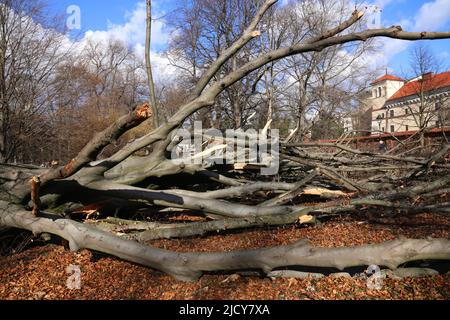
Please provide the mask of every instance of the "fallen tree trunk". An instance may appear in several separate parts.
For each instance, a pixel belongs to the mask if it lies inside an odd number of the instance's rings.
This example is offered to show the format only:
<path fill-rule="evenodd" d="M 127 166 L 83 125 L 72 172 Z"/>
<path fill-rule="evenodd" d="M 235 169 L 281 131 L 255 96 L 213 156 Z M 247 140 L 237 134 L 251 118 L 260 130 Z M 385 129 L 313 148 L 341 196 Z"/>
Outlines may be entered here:
<path fill-rule="evenodd" d="M 33 216 L 19 206 L 0 201 L 0 225 L 30 230 L 35 234 L 48 233 L 58 235 L 68 241 L 70 249 L 74 251 L 85 248 L 113 255 L 122 259 L 157 269 L 165 272 L 180 280 L 193 281 L 207 271 L 260 269 L 267 274 L 276 268 L 292 266 L 334 267 L 340 270 L 354 266 L 374 265 L 385 266 L 392 269 L 403 263 L 416 260 L 439 259 L 450 260 L 450 239 L 399 239 L 378 244 L 345 248 L 328 248 L 312 247 L 305 239 L 289 245 L 258 249 L 233 251 L 217 253 L 179 253 L 147 246 L 134 241 L 122 239 L 111 234 L 81 223 L 66 219 L 58 219 Z"/>
<path fill-rule="evenodd" d="M 417 214 L 425 212 L 433 212 L 444 215 L 450 213 L 450 207 L 449 203 L 444 203 L 432 205 L 418 206 L 412 206 L 385 200 L 376 200 L 369 198 L 359 198 L 356 199 L 332 202 L 314 206 L 300 207 L 295 212 L 282 214 L 237 218 L 231 218 L 209 221 L 182 223 L 162 223 L 124 220 L 113 217 L 109 217 L 101 220 L 86 221 L 100 229 L 119 236 L 123 238 L 145 243 L 150 240 L 178 238 L 197 236 L 201 236 L 209 233 L 256 227 L 288 225 L 296 223 L 303 224 L 316 224 L 321 222 L 318 219 L 335 214 L 360 212 L 370 207 L 386 208 L 392 210 L 398 210 L 412 214 Z"/>
<path fill-rule="evenodd" d="M 133 221 L 111 218 L 89 222 L 98 228 L 120 236 L 123 238 L 143 242 L 151 240 L 178 238 L 196 236 L 201 236 L 211 232 L 215 232 L 256 227 L 286 225 L 298 222 L 314 224 L 317 220 L 312 216 L 306 214 L 315 208 L 304 208 L 298 212 L 278 215 L 270 215 L 257 217 L 237 218 L 233 218 L 201 222 L 183 223 L 160 223 Z"/>
<path fill-rule="evenodd" d="M 357 10 L 347 20 L 318 36 L 306 38 L 301 42 L 264 53 L 219 77 L 215 77 L 220 68 L 252 39 L 262 33 L 256 29 L 265 12 L 278 0 L 266 0 L 243 34 L 210 65 L 201 77 L 192 95 L 166 123 L 127 144 L 108 158 L 96 160 L 101 151 L 127 131 L 150 117 L 150 106 L 146 104 L 139 106 L 98 134 L 70 161 L 63 167 L 46 170 L 29 166 L 0 166 L 0 226 L 20 228 L 37 233 L 52 233 L 68 240 L 71 250 L 86 248 L 99 251 L 161 270 L 183 280 L 194 280 L 204 271 L 212 271 L 256 268 L 268 272 L 277 267 L 293 265 L 317 266 L 343 268 L 356 265 L 377 264 L 394 267 L 401 263 L 417 259 L 450 259 L 450 248 L 448 239 L 420 240 L 402 239 L 377 245 L 349 248 L 314 248 L 304 241 L 287 246 L 220 253 L 178 253 L 149 247 L 99 230 L 94 227 L 39 211 L 47 205 L 55 205 L 69 196 L 77 204 L 85 194 L 136 201 L 146 205 L 181 208 L 244 220 L 233 220 L 232 227 L 223 219 L 199 226 L 195 232 L 203 232 L 205 227 L 223 229 L 257 225 L 263 223 L 291 223 L 310 210 L 335 212 L 353 210 L 366 206 L 409 209 L 411 197 L 430 195 L 439 188 L 445 189 L 449 187 L 448 164 L 439 163 L 448 151 L 448 147 L 429 159 L 370 153 L 352 149 L 342 144 L 326 145 L 340 150 L 332 154 L 299 149 L 308 145 L 286 144 L 281 148 L 281 167 L 289 161 L 301 169 L 290 180 L 295 183 L 275 182 L 279 177 L 260 183 L 250 184 L 242 179 L 227 177 L 223 170 L 215 172 L 206 163 L 196 164 L 172 161 L 168 154 L 173 146 L 173 136 L 189 117 L 200 110 L 215 104 L 217 97 L 228 88 L 251 73 L 281 59 L 298 54 L 320 51 L 330 47 L 377 37 L 387 37 L 406 40 L 441 39 L 450 38 L 450 32 L 405 32 L 399 26 L 341 33 L 360 20 L 363 14 Z M 200 175 L 233 188 L 202 192 L 183 190 L 156 190 L 144 187 L 149 180 L 179 174 Z M 384 170 L 394 162 L 408 164 L 398 170 L 408 170 L 407 175 L 392 177 L 371 176 L 360 182 L 339 171 L 339 166 L 355 167 L 357 173 L 365 164 Z M 284 205 L 300 195 L 307 194 L 307 187 L 312 187 L 313 194 L 343 197 L 342 203 L 321 205 L 307 209 L 293 205 Z M 248 204 L 243 195 L 271 190 L 271 194 L 281 191 L 289 191 L 269 202 Z M 32 176 L 40 177 L 41 184 L 32 195 L 29 181 Z M 341 189 L 348 189 L 355 197 L 374 192 L 370 197 L 349 200 Z M 303 186 L 305 173 L 317 167 L 321 173 L 307 177 L 308 186 Z M 424 180 L 431 171 L 444 177 L 431 182 Z M 136 152 L 151 146 L 152 152 L 144 157 L 137 157 Z M 428 205 L 421 208 L 448 211 L 448 204 L 444 202 L 444 207 Z M 268 128 L 266 124 L 263 143 L 266 147 L 278 139 L 273 136 L 268 143 L 265 138 Z M 30 201 L 37 216 L 33 215 L 23 207 Z M 191 156 L 191 160 L 209 153 L 210 148 Z M 235 202 L 218 199 L 239 197 Z M 239 154 L 244 155 L 246 150 L 239 150 Z"/>

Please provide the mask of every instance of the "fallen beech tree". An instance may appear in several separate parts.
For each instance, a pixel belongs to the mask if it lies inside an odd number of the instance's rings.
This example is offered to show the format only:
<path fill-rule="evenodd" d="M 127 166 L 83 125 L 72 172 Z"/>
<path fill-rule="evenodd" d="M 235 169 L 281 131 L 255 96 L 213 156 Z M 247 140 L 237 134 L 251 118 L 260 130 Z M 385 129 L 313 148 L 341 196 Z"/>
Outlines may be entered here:
<path fill-rule="evenodd" d="M 304 242 L 280 247 L 224 253 L 201 254 L 197 253 L 181 254 L 149 247 L 134 241 L 123 239 L 111 232 L 102 231 L 95 227 L 51 214 L 54 207 L 65 208 L 74 203 L 88 204 L 99 198 L 108 198 L 141 205 L 150 208 L 180 208 L 202 213 L 215 219 L 190 226 L 167 228 L 163 237 L 199 235 L 206 232 L 258 226 L 294 223 L 316 212 L 336 213 L 370 207 L 380 207 L 411 212 L 426 210 L 449 213 L 448 203 L 433 204 L 433 198 L 442 190 L 449 190 L 449 166 L 443 160 L 450 146 L 444 144 L 440 151 L 429 158 L 410 157 L 370 153 L 354 150 L 340 143 L 326 145 L 283 143 L 279 151 L 281 177 L 289 176 L 291 182 L 255 181 L 231 176 L 232 168 L 217 169 L 213 163 L 190 161 L 219 150 L 223 146 L 211 146 L 207 143 L 200 153 L 182 161 L 173 161 L 169 155 L 178 144 L 177 131 L 189 116 L 202 109 L 213 106 L 217 97 L 227 88 L 254 71 L 280 59 L 301 53 L 319 51 L 335 45 L 381 37 L 408 40 L 429 40 L 450 38 L 450 32 L 405 32 L 400 26 L 343 33 L 362 18 L 363 13 L 355 11 L 348 20 L 316 37 L 312 37 L 292 46 L 277 49 L 261 55 L 217 80 L 215 76 L 224 63 L 230 59 L 250 41 L 262 33 L 256 28 L 266 12 L 277 0 L 266 0 L 240 37 L 213 62 L 199 79 L 189 100 L 166 122 L 147 134 L 130 142 L 108 158 L 97 159 L 102 150 L 132 128 L 152 117 L 151 107 L 147 103 L 140 105 L 95 136 L 73 159 L 63 166 L 47 170 L 31 166 L 0 164 L 0 225 L 29 230 L 36 234 L 51 233 L 68 240 L 72 250 L 86 248 L 103 252 L 164 271 L 181 279 L 194 280 L 204 271 L 259 268 L 267 272 L 278 267 L 295 265 L 343 267 L 370 264 L 377 264 L 392 267 L 404 262 L 419 259 L 449 259 L 450 250 L 449 241 L 444 239 L 424 240 L 405 239 L 372 246 L 333 249 L 313 248 Z M 151 179 L 183 175 L 205 180 L 226 189 L 202 191 L 161 188 L 157 185 L 148 183 Z M 331 199 L 336 202 L 312 207 L 298 206 L 294 200 L 303 195 Z M 137 239 L 153 239 L 161 236 L 151 235 L 152 230 L 143 228 L 147 237 L 138 234 Z M 263 201 L 256 203 L 242 203 L 254 193 Z M 136 152 L 151 145 L 152 150 L 147 156 L 137 156 Z M 361 178 L 360 171 L 369 171 L 375 173 Z M 266 144 L 279 143 L 274 137 L 270 137 Z M 420 198 L 421 206 L 412 206 Z M 440 178 L 429 181 L 431 174 Z M 337 149 L 331 153 L 323 148 Z M 268 131 L 271 120 L 263 130 Z M 396 171 L 395 175 L 384 174 Z M 35 182 L 31 189 L 30 180 Z"/>
<path fill-rule="evenodd" d="M 70 250 L 86 248 L 110 254 L 126 260 L 161 270 L 181 280 L 190 281 L 196 280 L 205 271 L 253 269 L 262 269 L 266 274 L 277 268 L 297 265 L 321 267 L 334 267 L 340 270 L 353 266 L 375 265 L 384 266 L 394 269 L 399 265 L 408 261 L 432 259 L 450 259 L 450 239 L 399 239 L 379 244 L 347 248 L 326 248 L 312 247 L 305 239 L 290 245 L 259 249 L 214 253 L 177 253 L 140 244 L 134 241 L 124 240 L 90 226 L 66 219 L 38 218 L 25 211 L 18 206 L 0 202 L 1 213 L 0 220 L 3 225 L 30 230 L 35 233 L 41 233 L 45 232 L 55 234 L 69 241 Z"/>

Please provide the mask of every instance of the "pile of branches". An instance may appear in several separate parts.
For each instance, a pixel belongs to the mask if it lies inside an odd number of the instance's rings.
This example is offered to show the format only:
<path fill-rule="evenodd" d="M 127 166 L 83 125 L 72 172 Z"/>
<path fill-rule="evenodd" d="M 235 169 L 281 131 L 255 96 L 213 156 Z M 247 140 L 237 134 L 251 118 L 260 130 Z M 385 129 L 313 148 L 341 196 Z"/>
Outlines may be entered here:
<path fill-rule="evenodd" d="M 319 216 L 377 208 L 388 208 L 412 213 L 430 211 L 447 214 L 450 208 L 448 203 L 434 203 L 433 199 L 448 191 L 450 182 L 449 167 L 444 160 L 448 153 L 449 145 L 443 145 L 440 151 L 428 158 L 396 156 L 391 154 L 375 154 L 352 149 L 342 143 L 330 144 L 313 144 L 281 142 L 277 157 L 280 162 L 279 175 L 273 179 L 257 181 L 236 176 L 233 168 L 195 161 L 174 161 L 169 156 L 180 141 L 176 139 L 176 133 L 186 119 L 199 110 L 214 105 L 216 97 L 226 88 L 255 70 L 281 58 L 305 52 L 318 51 L 334 45 L 381 36 L 409 40 L 450 38 L 450 32 L 405 32 L 398 26 L 339 35 L 362 18 L 362 13 L 355 11 L 349 19 L 318 37 L 308 39 L 301 43 L 265 53 L 216 81 L 215 75 L 223 64 L 231 58 L 250 41 L 262 33 L 256 29 L 263 15 L 277 1 L 268 0 L 262 6 L 240 38 L 220 55 L 201 77 L 185 105 L 165 123 L 140 138 L 130 142 L 110 157 L 103 159 L 96 158 L 104 148 L 115 141 L 123 134 L 153 116 L 152 107 L 146 103 L 140 105 L 98 134 L 68 163 L 61 167 L 46 169 L 23 165 L 0 164 L 0 226 L 31 230 L 34 234 L 49 233 L 66 239 L 71 250 L 86 248 L 106 253 L 160 270 L 183 280 L 195 280 L 205 271 L 248 269 L 260 269 L 267 273 L 276 268 L 296 265 L 339 268 L 374 264 L 394 268 L 407 261 L 426 259 L 450 259 L 450 241 L 446 239 L 400 239 L 380 244 L 349 248 L 313 248 L 305 241 L 279 247 L 212 253 L 180 253 L 151 247 L 140 242 L 151 239 L 200 235 L 208 232 L 268 225 L 281 225 L 293 223 L 315 223 Z M 121 208 L 152 209 L 154 214 L 168 210 L 187 210 L 207 216 L 207 221 L 182 224 L 160 224 L 108 217 L 94 223 L 72 220 L 70 213 L 82 212 L 77 204 L 87 205 L 100 200 L 113 204 L 109 211 L 113 217 Z M 298 198 L 307 195 L 329 200 L 314 206 L 298 204 Z M 200 178 L 202 190 L 179 187 L 187 175 L 194 180 Z M 151 146 L 151 152 L 145 156 L 137 156 L 136 152 Z M 66 211 L 70 216 L 57 215 L 55 208 Z M 171 182 L 170 188 L 162 188 L 167 181 Z M 247 201 L 250 195 L 255 195 L 251 202 Z M 208 148 L 200 153 L 209 154 Z"/>

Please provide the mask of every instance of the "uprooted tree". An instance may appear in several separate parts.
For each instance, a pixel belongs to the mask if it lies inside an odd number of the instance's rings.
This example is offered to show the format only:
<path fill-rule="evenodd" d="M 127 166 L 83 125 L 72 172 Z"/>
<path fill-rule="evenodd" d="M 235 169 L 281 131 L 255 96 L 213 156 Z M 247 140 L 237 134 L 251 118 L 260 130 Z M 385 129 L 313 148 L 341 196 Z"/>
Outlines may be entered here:
<path fill-rule="evenodd" d="M 412 214 L 427 211 L 449 214 L 450 203 L 435 203 L 433 199 L 449 191 L 450 180 L 449 165 L 444 162 L 450 145 L 443 145 L 430 158 L 365 152 L 353 149 L 342 143 L 319 144 L 313 143 L 290 143 L 290 137 L 280 142 L 280 149 L 268 161 L 279 161 L 279 177 L 289 177 L 289 182 L 259 181 L 232 176 L 229 166 L 216 166 L 210 162 L 191 161 L 215 152 L 231 141 L 224 138 L 214 145 L 212 136 L 204 135 L 204 150 L 181 161 L 173 161 L 170 155 L 181 141 L 177 133 L 187 118 L 200 110 L 213 106 L 217 97 L 227 88 L 256 70 L 283 58 L 303 53 L 319 51 L 336 45 L 379 37 L 409 40 L 429 40 L 450 38 L 450 32 L 406 32 L 399 26 L 346 33 L 364 14 L 356 10 L 346 21 L 316 37 L 305 39 L 300 43 L 270 51 L 229 72 L 226 76 L 216 79 L 215 75 L 224 63 L 231 59 L 250 42 L 262 34 L 258 26 L 265 13 L 278 1 L 266 0 L 243 33 L 231 46 L 224 50 L 199 78 L 188 101 L 168 120 L 152 131 L 130 142 L 108 158 L 96 159 L 103 149 L 116 141 L 126 132 L 153 116 L 152 107 L 147 103 L 142 104 L 96 135 L 71 161 L 60 167 L 48 169 L 25 165 L 1 164 L 0 169 L 0 225 L 28 230 L 36 234 L 51 233 L 67 240 L 71 250 L 85 248 L 102 252 L 163 271 L 181 280 L 195 280 L 205 271 L 248 269 L 260 269 L 267 273 L 276 268 L 296 265 L 339 268 L 376 264 L 392 268 L 409 261 L 425 259 L 450 259 L 450 241 L 446 239 L 400 239 L 376 245 L 332 249 L 311 247 L 305 240 L 286 246 L 250 250 L 210 253 L 180 253 L 154 248 L 141 242 L 151 239 L 200 235 L 209 232 L 267 225 L 278 225 L 309 222 L 314 223 L 320 216 L 376 208 L 388 209 L 392 212 L 405 211 Z M 91 223 L 82 223 L 56 213 L 51 209 L 73 207 L 73 204 L 87 204 L 99 199 L 112 200 L 118 210 L 124 207 L 155 208 L 155 214 L 168 208 L 178 208 L 200 212 L 209 217 L 209 221 L 180 224 L 163 224 L 128 220 L 111 217 Z M 204 187 L 211 186 L 216 190 L 197 191 L 177 188 L 164 189 L 153 182 L 155 178 L 179 181 L 176 177 L 188 175 L 195 179 L 201 177 Z M 335 200 L 314 206 L 293 205 L 293 199 L 302 193 Z M 253 193 L 264 201 L 254 204 L 243 204 L 238 200 Z M 278 140 L 273 136 L 266 141 L 267 145 L 278 144 Z M 145 148 L 150 151 L 144 157 L 135 154 Z M 270 132 L 270 120 L 263 132 Z"/>

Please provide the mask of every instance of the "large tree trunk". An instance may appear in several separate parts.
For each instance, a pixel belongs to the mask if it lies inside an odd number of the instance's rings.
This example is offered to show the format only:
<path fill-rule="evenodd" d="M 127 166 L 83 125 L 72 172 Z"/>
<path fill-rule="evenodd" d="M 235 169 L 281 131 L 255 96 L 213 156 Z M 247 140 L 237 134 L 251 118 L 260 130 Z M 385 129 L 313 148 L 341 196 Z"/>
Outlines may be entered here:
<path fill-rule="evenodd" d="M 341 270 L 347 267 L 371 265 L 376 265 L 394 268 L 401 264 L 409 261 L 431 259 L 450 259 L 450 240 L 446 239 L 400 239 L 379 244 L 348 248 L 325 248 L 313 247 L 306 241 L 300 241 L 290 245 L 259 249 L 214 253 L 178 253 L 146 246 L 133 241 L 122 239 L 90 226 L 66 219 L 35 217 L 17 206 L 0 201 L 0 224 L 8 226 L 29 230 L 36 234 L 45 232 L 55 234 L 67 240 L 71 250 L 86 248 L 110 254 L 126 260 L 154 268 L 170 274 L 178 279 L 190 281 L 195 280 L 205 271 L 253 269 L 260 269 L 267 273 L 278 267 L 301 266 L 334 267 Z"/>
<path fill-rule="evenodd" d="M 265 13 L 277 0 L 266 0 L 240 37 L 204 72 L 189 99 L 168 121 L 141 137 L 130 142 L 110 157 L 96 160 L 101 151 L 127 131 L 151 117 L 151 106 L 143 104 L 122 117 L 94 137 L 73 159 L 63 166 L 47 170 L 31 166 L 0 165 L 0 226 L 20 228 L 37 233 L 51 233 L 68 240 L 72 250 L 86 248 L 103 252 L 166 272 L 180 279 L 193 280 L 199 277 L 203 271 L 246 269 L 261 269 L 266 273 L 275 268 L 295 265 L 342 268 L 361 265 L 376 264 L 393 268 L 404 262 L 420 259 L 450 259 L 450 241 L 446 239 L 401 239 L 381 244 L 350 248 L 315 248 L 303 241 L 286 246 L 219 253 L 179 253 L 153 248 L 134 241 L 123 239 L 90 225 L 59 217 L 38 209 L 68 202 L 83 202 L 85 196 L 120 199 L 124 201 L 137 201 L 143 205 L 155 208 L 164 207 L 187 209 L 214 217 L 216 221 L 186 228 L 177 235 L 197 234 L 203 230 L 222 229 L 269 224 L 304 222 L 306 214 L 356 211 L 362 208 L 388 208 L 414 213 L 424 209 L 448 214 L 450 203 L 429 203 L 437 196 L 445 193 L 450 183 L 449 166 L 442 159 L 448 151 L 448 145 L 429 159 L 362 152 L 341 144 L 286 144 L 281 146 L 280 176 L 287 171 L 293 183 L 273 182 L 259 183 L 226 176 L 227 168 L 215 172 L 211 164 L 193 164 L 190 160 L 210 152 L 212 147 L 183 162 L 174 162 L 167 156 L 177 143 L 172 136 L 184 123 L 186 119 L 198 111 L 214 105 L 216 98 L 225 90 L 251 73 L 270 63 L 295 54 L 318 51 L 333 46 L 376 37 L 387 37 L 410 40 L 450 38 L 450 32 L 405 32 L 399 26 L 383 29 L 373 29 L 339 35 L 360 20 L 363 14 L 356 11 L 346 21 L 318 36 L 308 38 L 299 43 L 262 54 L 224 75 L 216 76 L 223 65 L 232 58 L 250 41 L 262 34 L 256 28 Z M 205 177 L 205 186 L 212 181 L 232 188 L 202 192 L 148 186 L 149 180 L 169 176 L 177 178 L 179 174 Z M 300 206 L 294 202 L 298 196 L 307 194 L 312 189 L 316 198 L 336 198 L 334 203 L 325 203 L 314 207 Z M 242 115 L 241 106 L 235 105 L 236 126 L 240 127 Z M 154 149 L 146 157 L 137 157 L 136 152 L 150 146 Z M 255 192 L 261 201 L 252 203 L 245 198 Z M 31 197 L 30 179 L 40 183 Z M 357 178 L 363 170 L 376 173 Z M 388 176 L 393 166 L 400 173 Z M 237 104 L 239 92 L 234 92 Z M 35 216 L 31 214 L 30 208 L 34 208 Z"/>

